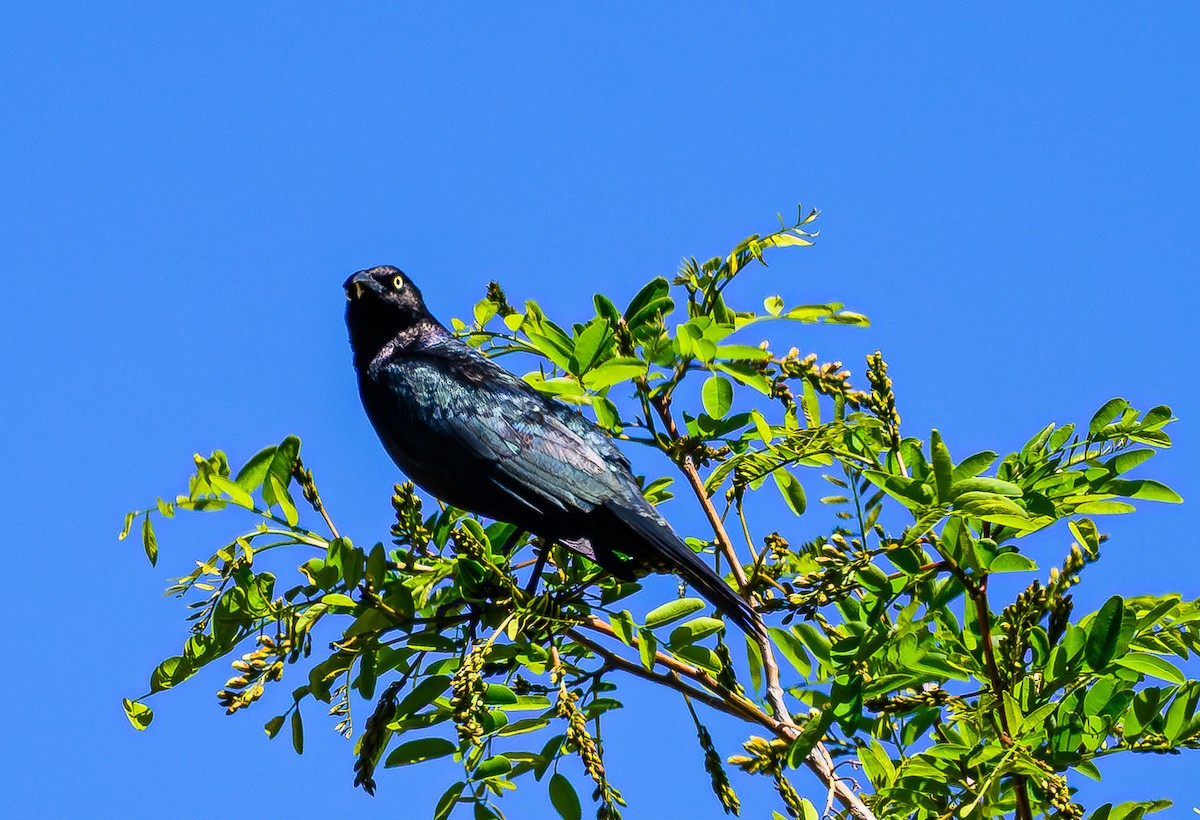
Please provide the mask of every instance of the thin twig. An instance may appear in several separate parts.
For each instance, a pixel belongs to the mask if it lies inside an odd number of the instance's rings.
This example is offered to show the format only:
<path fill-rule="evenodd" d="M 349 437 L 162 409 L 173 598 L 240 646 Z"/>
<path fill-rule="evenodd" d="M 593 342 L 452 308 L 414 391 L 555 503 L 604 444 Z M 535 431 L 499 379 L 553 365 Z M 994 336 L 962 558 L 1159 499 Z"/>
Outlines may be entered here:
<path fill-rule="evenodd" d="M 585 647 L 604 659 L 606 665 L 624 671 L 652 682 L 661 684 L 677 691 L 689 698 L 705 704 L 719 711 L 744 719 L 751 717 L 747 712 L 732 705 L 722 698 L 683 682 L 676 674 L 657 673 L 647 669 L 639 663 L 630 660 L 606 648 L 575 630 L 566 633 L 567 637 Z M 764 715 L 765 721 L 758 721 L 770 729 L 772 722 L 768 716 Z"/>
<path fill-rule="evenodd" d="M 710 524 L 719 549 L 727 559 L 741 595 L 750 604 L 752 595 L 745 573 L 732 541 L 705 488 L 694 461 L 690 456 L 686 456 L 677 464 L 690 485 Z M 773 712 L 773 725 L 765 724 L 779 737 L 793 741 L 800 735 L 801 730 L 793 721 L 784 700 L 778 665 L 772 644 L 760 617 L 756 614 L 762 630 L 753 638 L 759 650 L 767 684 L 767 701 Z M 834 771 L 832 761 L 823 744 L 817 743 L 809 754 L 806 764 L 856 820 L 874 820 L 874 815 L 849 786 L 840 780 Z M 671 413 L 669 396 L 661 393 L 649 398 L 647 385 L 644 380 L 639 385 L 639 394 L 651 404 L 661 419 L 667 438 L 676 442 L 681 438 Z M 763 723 L 756 715 L 754 721 Z M 701 670 L 693 671 L 706 675 Z"/>
<path fill-rule="evenodd" d="M 990 613 L 987 598 L 987 576 L 984 576 L 976 585 L 967 587 L 975 606 L 982 639 L 987 671 L 996 702 L 996 710 L 1002 730 L 1001 742 L 1004 747 L 1011 748 L 1015 743 L 1010 727 L 1005 706 L 1004 697 L 1005 692 L 1000 675 L 991 634 Z M 1020 775 L 1012 774 L 1017 820 L 1032 820 L 1032 811 L 1025 778 Z"/>
<path fill-rule="evenodd" d="M 772 730 L 778 721 L 763 711 L 753 702 L 721 685 L 710 673 L 698 667 L 686 663 L 667 653 L 655 651 L 655 663 L 660 664 L 675 673 L 693 680 L 718 696 L 724 701 L 737 707 L 745 717 Z M 590 616 L 583 625 L 610 638 L 620 641 L 621 639 L 609 625 L 595 616 Z M 632 645 L 636 650 L 640 645 L 637 637 L 632 637 Z"/>
<path fill-rule="evenodd" d="M 568 632 L 567 636 L 594 651 L 612 666 L 653 682 L 662 684 L 728 714 L 762 726 L 779 738 L 792 742 L 800 735 L 800 728 L 772 717 L 748 700 L 729 691 L 718 683 L 705 671 L 660 652 L 656 652 L 655 663 L 661 664 L 675 674 L 656 673 L 605 648 L 583 635 L 576 629 Z M 845 781 L 836 774 L 832 759 L 823 744 L 818 743 L 809 754 L 806 765 L 856 820 L 875 820 L 874 815 Z M 583 625 L 616 640 L 621 640 L 607 623 L 593 616 Z M 680 680 L 680 676 L 689 678 L 702 686 L 703 690 L 689 685 Z M 633 641 L 635 649 L 638 643 L 635 637 Z"/>
<path fill-rule="evenodd" d="M 694 461 L 690 456 L 685 456 L 678 465 L 687 479 L 710 524 L 719 548 L 726 557 L 742 597 L 750 602 L 752 594 L 743 568 L 730 537 L 705 488 Z M 766 696 L 776 718 L 784 723 L 793 724 L 784 700 L 778 665 L 764 625 L 754 639 L 760 651 L 767 687 Z M 652 401 L 661 418 L 669 436 L 674 440 L 679 440 L 679 435 L 667 401 L 660 397 Z"/>

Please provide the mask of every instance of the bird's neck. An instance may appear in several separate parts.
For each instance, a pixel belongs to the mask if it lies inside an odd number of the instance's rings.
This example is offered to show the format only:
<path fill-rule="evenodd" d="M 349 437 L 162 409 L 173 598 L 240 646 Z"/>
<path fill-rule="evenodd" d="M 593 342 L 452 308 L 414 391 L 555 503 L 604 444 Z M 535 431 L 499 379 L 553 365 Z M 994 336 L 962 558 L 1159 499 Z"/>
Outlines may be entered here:
<path fill-rule="evenodd" d="M 419 352 L 452 337 L 448 330 L 431 317 L 427 316 L 405 325 L 398 329 L 394 323 L 385 321 L 371 321 L 371 317 L 359 317 L 367 320 L 351 322 L 352 345 L 355 355 L 355 367 L 361 372 L 365 372 L 372 362 L 381 359 L 389 359 L 397 355 Z"/>
<path fill-rule="evenodd" d="M 418 352 L 438 344 L 452 337 L 452 333 L 431 317 L 420 320 L 394 333 L 387 343 L 393 353 Z"/>

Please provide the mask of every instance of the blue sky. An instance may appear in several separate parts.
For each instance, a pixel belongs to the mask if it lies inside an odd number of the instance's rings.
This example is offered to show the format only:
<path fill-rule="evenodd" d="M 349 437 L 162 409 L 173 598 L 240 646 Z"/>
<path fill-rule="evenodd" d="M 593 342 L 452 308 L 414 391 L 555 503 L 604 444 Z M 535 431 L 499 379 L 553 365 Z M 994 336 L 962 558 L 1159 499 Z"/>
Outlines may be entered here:
<path fill-rule="evenodd" d="M 748 301 L 779 291 L 789 302 L 838 300 L 874 319 L 872 328 L 798 335 L 793 343 L 855 366 L 877 346 L 888 356 L 909 434 L 940 427 L 953 453 L 1016 447 L 1047 422 L 1085 421 L 1111 395 L 1176 408 L 1175 448 L 1151 463 L 1149 473 L 1200 500 L 1195 266 L 1200 15 L 1193 6 L 1092 6 L 1085 16 L 1041 4 L 992 5 L 986 13 L 943 4 L 859 6 L 850 12 L 781 4 L 608 7 L 528 3 L 515 10 L 448 4 L 321 7 L 298 4 L 6 4 L 0 11 L 0 362 L 6 586 L 0 607 L 9 707 L 0 718 L 4 816 L 213 816 L 258 805 L 282 816 L 427 816 L 450 770 L 385 772 L 376 799 L 351 789 L 350 749 L 311 714 L 304 758 L 260 732 L 270 707 L 226 720 L 212 699 L 221 671 L 158 698 L 153 729 L 134 733 L 118 706 L 182 640 L 182 609 L 159 595 L 167 575 L 185 573 L 221 528 L 187 520 L 160 531 L 161 563 L 150 570 L 136 544 L 115 542 L 123 512 L 182 490 L 194 453 L 223 448 L 236 460 L 296 432 L 335 517 L 362 542 L 386 534 L 393 470 L 358 406 L 342 319 L 341 281 L 353 270 L 388 261 L 410 272 L 438 316 L 465 315 L 491 278 L 566 320 L 582 317 L 596 289 L 627 300 L 648 277 L 672 274 L 680 257 L 716 255 L 802 202 L 823 209 L 818 247 L 780 255 L 742 291 Z M 609 769 L 639 816 L 717 816 L 682 705 L 646 694 L 608 728 Z M 1077 596 L 1090 609 L 1116 590 L 1199 594 L 1191 503 L 1104 522 L 1113 539 Z M 1171 796 L 1181 809 L 1200 804 L 1194 757 L 1112 761 L 1087 800 Z M 770 784 L 740 781 L 747 816 L 765 816 Z M 513 816 L 540 816 L 546 805 L 538 790 L 513 802 Z M 713 725 L 724 753 L 736 752 L 741 727 Z M 820 800 L 814 783 L 797 773 L 801 793 Z M 662 738 L 634 739 L 648 725 Z"/>

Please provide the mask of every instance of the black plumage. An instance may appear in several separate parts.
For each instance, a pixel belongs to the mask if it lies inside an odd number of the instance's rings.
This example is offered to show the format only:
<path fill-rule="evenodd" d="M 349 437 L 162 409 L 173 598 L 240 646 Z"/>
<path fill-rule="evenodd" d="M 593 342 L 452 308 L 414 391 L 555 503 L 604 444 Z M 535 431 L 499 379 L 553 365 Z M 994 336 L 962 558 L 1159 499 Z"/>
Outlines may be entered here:
<path fill-rule="evenodd" d="M 348 299 L 346 317 L 363 406 L 390 457 L 416 484 L 446 502 L 489 518 L 507 522 L 585 555 L 624 578 L 639 570 L 675 572 L 748 634 L 759 634 L 762 625 L 751 608 L 681 540 L 642 494 L 626 459 L 609 436 L 575 411 L 548 398 L 456 338 L 429 313 L 417 288 L 398 268 L 383 266 L 355 273 L 344 283 Z"/>

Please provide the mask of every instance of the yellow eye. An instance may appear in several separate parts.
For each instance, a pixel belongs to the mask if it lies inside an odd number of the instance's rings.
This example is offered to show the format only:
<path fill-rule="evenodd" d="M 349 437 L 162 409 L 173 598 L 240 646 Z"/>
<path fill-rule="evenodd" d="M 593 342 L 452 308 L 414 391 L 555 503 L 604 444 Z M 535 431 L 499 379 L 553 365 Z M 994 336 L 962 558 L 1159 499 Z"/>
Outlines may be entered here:
<path fill-rule="evenodd" d="M 392 281 L 393 288 L 396 290 L 401 290 L 404 286 L 404 277 L 397 275 Z"/>

